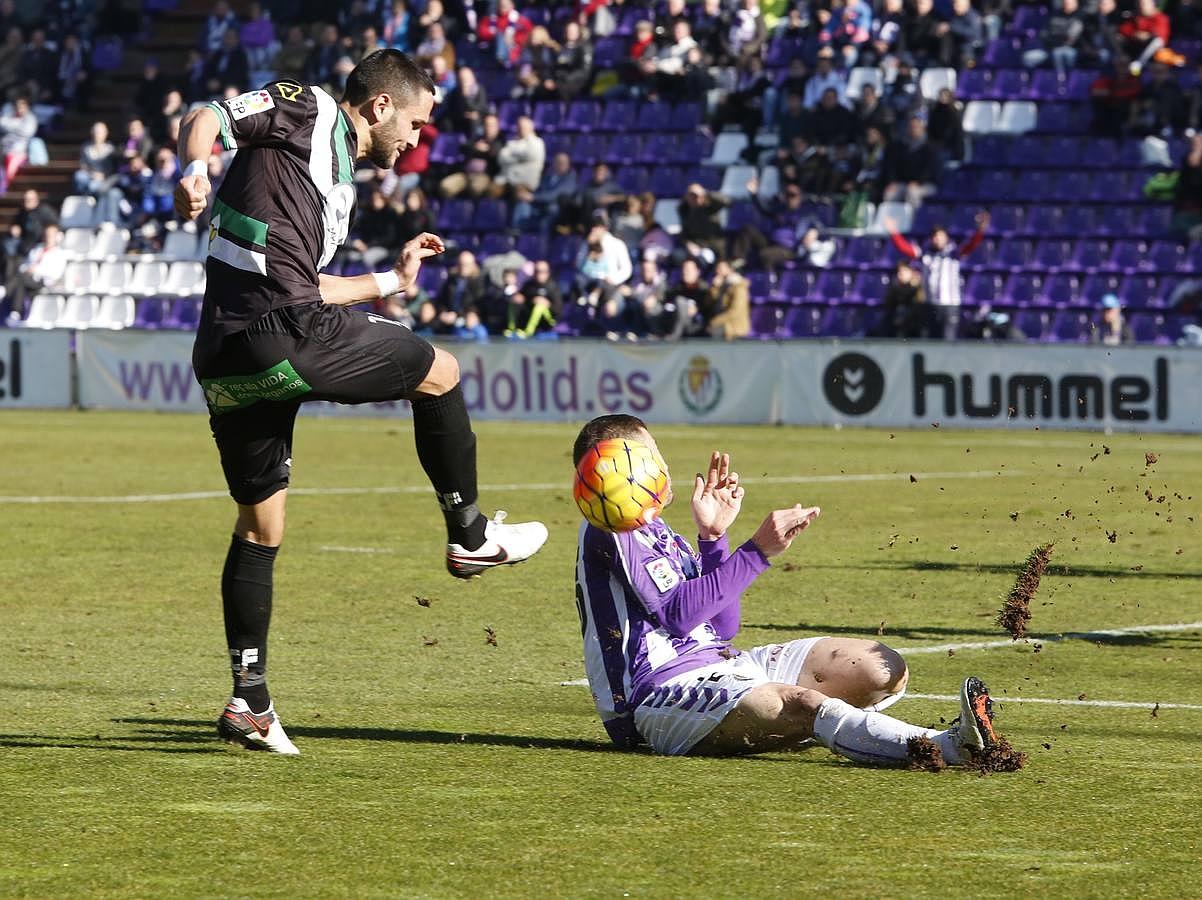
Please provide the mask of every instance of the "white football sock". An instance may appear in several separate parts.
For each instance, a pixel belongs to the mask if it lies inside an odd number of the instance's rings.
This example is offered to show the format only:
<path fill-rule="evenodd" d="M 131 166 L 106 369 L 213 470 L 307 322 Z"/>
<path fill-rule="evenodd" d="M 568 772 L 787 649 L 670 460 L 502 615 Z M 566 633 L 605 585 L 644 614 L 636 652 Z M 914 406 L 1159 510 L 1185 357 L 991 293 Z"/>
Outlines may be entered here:
<path fill-rule="evenodd" d="M 907 740 L 917 737 L 927 737 L 940 747 L 945 762 L 950 765 L 962 764 L 963 756 L 958 745 L 956 732 L 949 730 L 941 732 L 912 725 L 877 712 L 862 710 L 836 698 L 829 698 L 820 705 L 814 724 L 815 737 L 825 746 L 840 755 L 857 762 L 881 766 L 895 766 L 908 760 Z"/>

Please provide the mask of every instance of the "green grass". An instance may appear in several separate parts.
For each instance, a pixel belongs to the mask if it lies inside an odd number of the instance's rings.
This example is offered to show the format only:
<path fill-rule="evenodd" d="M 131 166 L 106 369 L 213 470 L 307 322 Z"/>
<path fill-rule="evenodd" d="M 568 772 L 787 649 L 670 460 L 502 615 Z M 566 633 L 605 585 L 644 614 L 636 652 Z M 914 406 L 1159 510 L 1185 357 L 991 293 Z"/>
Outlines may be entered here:
<path fill-rule="evenodd" d="M 482 501 L 552 526 L 546 550 L 526 565 L 462 584 L 442 573 L 440 519 L 426 492 L 294 495 L 277 572 L 270 682 L 285 723 L 304 756 L 289 760 L 231 750 L 213 740 L 212 723 L 228 691 L 217 582 L 233 516 L 228 498 L 145 503 L 0 503 L 0 896 L 765 896 L 1191 896 L 1202 868 L 1198 767 L 1202 710 L 1008 704 L 1006 696 L 1198 704 L 1202 663 L 1199 631 L 1066 641 L 910 656 L 912 692 L 951 694 L 964 674 L 979 673 L 1002 698 L 1000 726 L 1031 760 L 1017 775 L 923 774 L 852 767 L 822 749 L 723 761 L 611 753 L 584 688 L 559 686 L 583 674 L 571 582 L 577 517 L 569 493 L 571 427 L 501 422 L 479 426 L 482 484 L 562 483 L 564 488 L 485 491 Z M 898 647 L 999 639 L 993 617 L 1023 558 L 1038 542 L 1057 541 L 1053 567 L 1034 603 L 1036 635 L 1202 620 L 1202 449 L 1195 438 L 1015 432 L 879 431 L 677 427 L 658 430 L 663 451 L 685 482 L 714 445 L 730 450 L 749 490 L 735 537 L 745 538 L 768 509 L 797 501 L 822 505 L 824 518 L 745 597 L 743 646 L 817 633 L 876 635 Z M 224 490 L 202 417 L 8 411 L 0 416 L 1 494 L 95 496 Z M 422 486 L 408 421 L 302 420 L 297 426 L 295 488 Z M 920 724 L 955 715 L 949 703 L 908 699 L 892 711 Z M 894 472 L 895 480 L 770 484 L 757 478 Z M 681 502 L 668 519 L 688 534 L 689 512 Z M 380 548 L 375 554 L 322 551 L 326 546 Z M 989 477 L 935 478 L 936 472 L 1004 473 Z"/>

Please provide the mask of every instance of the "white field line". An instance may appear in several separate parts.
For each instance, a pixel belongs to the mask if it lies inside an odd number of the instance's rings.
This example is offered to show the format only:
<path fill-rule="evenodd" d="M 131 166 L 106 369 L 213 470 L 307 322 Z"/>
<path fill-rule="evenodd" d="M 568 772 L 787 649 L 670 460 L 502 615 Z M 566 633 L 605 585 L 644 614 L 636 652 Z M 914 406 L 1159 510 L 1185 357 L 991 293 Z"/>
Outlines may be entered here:
<path fill-rule="evenodd" d="M 0 504 L 56 504 L 71 503 L 94 504 L 154 503 L 228 498 L 226 491 L 192 491 L 194 492 L 97 496 L 48 495 L 38 496 L 0 496 Z M 823 475 L 752 477 L 742 479 L 744 484 L 799 484 L 907 481 L 911 472 L 892 473 L 847 473 Z M 433 491 L 429 486 L 376 486 L 369 487 L 289 488 L 289 494 L 304 496 L 391 495 L 406 494 L 423 494 Z M 486 492 L 569 490 L 570 477 L 561 481 L 481 485 L 479 491 Z M 999 472 L 994 469 L 962 472 L 915 472 L 914 477 L 922 479 L 971 479 L 1021 476 L 1022 470 Z"/>
<path fill-rule="evenodd" d="M 1000 705 L 1011 703 L 1028 703 L 1063 706 L 1074 706 L 1150 710 L 1155 708 L 1164 709 L 1202 710 L 1202 705 L 1171 703 L 1078 699 L 1040 698 L 1003 695 L 993 697 L 994 702 Z M 905 699 L 913 699 L 958 702 L 960 698 L 956 695 L 924 694 L 906 692 Z"/>
<path fill-rule="evenodd" d="M 1024 642 L 1052 643 L 1067 640 L 1099 640 L 1106 637 L 1157 632 L 1181 632 L 1202 629 L 1202 622 L 1135 626 L 1113 629 L 1042 635 L 1029 635 Z M 997 641 L 950 643 L 935 645 L 907 647 L 895 647 L 898 653 L 905 655 L 944 653 L 951 651 L 982 649 L 992 649 L 1017 645 L 1018 641 L 1007 639 Z"/>
<path fill-rule="evenodd" d="M 391 548 L 358 547 L 348 546 L 336 546 L 322 545 L 318 549 L 324 552 L 335 552 L 365 554 L 390 554 L 396 552 Z"/>

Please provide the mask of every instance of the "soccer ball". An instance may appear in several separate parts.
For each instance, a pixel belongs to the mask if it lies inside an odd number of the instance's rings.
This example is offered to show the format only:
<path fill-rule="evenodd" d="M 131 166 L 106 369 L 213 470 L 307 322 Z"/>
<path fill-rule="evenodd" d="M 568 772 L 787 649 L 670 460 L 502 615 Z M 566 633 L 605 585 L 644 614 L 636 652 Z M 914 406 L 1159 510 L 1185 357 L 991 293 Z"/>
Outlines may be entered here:
<path fill-rule="evenodd" d="M 600 529 L 611 532 L 631 531 L 649 522 L 659 515 L 667 498 L 668 476 L 663 458 L 644 444 L 628 438 L 618 438 L 598 442 L 584 456 L 577 468 L 574 489 L 574 498 L 585 519 Z"/>

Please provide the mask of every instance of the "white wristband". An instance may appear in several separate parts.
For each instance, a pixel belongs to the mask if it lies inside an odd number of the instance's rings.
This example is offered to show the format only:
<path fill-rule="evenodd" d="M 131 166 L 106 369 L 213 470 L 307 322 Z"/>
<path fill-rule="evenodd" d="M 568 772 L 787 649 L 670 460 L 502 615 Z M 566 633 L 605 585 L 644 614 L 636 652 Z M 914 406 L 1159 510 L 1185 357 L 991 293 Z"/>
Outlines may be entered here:
<path fill-rule="evenodd" d="M 372 273 L 375 280 L 380 297 L 382 298 L 390 296 L 399 292 L 401 290 L 399 276 L 395 270 L 388 270 L 390 271 Z"/>
<path fill-rule="evenodd" d="M 207 178 L 208 168 L 206 160 L 194 160 L 184 168 L 181 177 L 197 176 L 198 175 Z"/>

